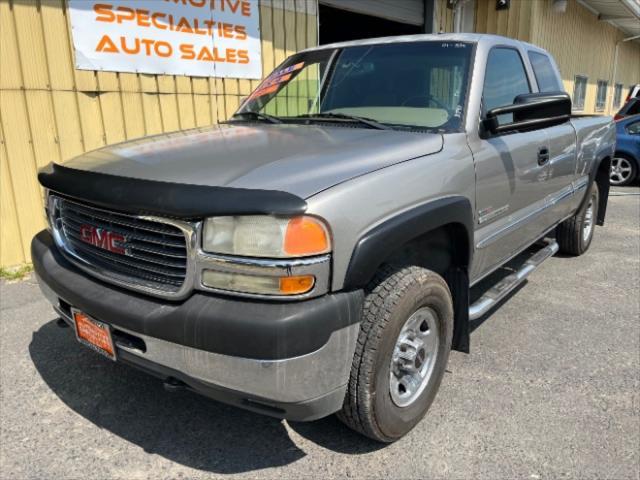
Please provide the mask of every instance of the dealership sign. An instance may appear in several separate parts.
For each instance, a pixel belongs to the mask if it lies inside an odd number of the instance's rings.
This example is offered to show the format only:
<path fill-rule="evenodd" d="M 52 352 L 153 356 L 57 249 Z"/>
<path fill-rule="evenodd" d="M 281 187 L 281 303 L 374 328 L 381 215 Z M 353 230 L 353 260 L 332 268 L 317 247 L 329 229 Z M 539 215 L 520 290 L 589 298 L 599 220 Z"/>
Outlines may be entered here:
<path fill-rule="evenodd" d="M 208 76 L 257 79 L 262 77 L 258 0 L 68 0 L 75 52 L 75 60 L 77 69 L 198 76 Z"/>

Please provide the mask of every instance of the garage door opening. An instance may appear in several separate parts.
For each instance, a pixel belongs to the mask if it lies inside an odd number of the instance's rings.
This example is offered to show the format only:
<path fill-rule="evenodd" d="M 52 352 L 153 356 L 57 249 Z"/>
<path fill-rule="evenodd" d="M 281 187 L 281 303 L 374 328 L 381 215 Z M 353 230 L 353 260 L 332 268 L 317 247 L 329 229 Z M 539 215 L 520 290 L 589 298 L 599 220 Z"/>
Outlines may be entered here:
<path fill-rule="evenodd" d="M 319 8 L 319 44 L 324 44 L 368 38 L 425 33 L 422 24 L 403 23 L 376 16 L 336 8 L 320 3 Z"/>

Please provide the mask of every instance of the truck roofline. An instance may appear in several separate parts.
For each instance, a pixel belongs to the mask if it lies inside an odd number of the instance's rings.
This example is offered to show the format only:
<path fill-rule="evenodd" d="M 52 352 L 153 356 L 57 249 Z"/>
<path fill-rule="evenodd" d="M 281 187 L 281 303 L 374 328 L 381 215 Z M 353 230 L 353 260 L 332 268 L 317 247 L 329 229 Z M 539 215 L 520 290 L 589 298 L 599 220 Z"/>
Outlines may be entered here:
<path fill-rule="evenodd" d="M 422 34 L 382 37 L 327 44 L 314 47 L 302 50 L 298 53 L 303 53 L 325 49 L 342 48 L 358 46 L 400 43 L 406 43 L 430 41 L 455 41 L 491 45 L 497 44 L 504 45 L 515 45 L 523 46 L 528 49 L 543 51 L 541 48 L 526 42 L 498 35 L 486 34 L 464 33 L 448 33 L 446 34 Z"/>

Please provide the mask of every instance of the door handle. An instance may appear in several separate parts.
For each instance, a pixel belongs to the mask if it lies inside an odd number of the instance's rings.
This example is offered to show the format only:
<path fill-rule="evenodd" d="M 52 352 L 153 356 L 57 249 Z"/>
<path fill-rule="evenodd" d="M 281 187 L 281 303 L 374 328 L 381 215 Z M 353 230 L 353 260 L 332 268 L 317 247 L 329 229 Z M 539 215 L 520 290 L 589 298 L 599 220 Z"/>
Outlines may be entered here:
<path fill-rule="evenodd" d="M 549 160 L 550 156 L 548 147 L 539 147 L 537 155 L 538 165 L 541 166 L 545 165 Z"/>

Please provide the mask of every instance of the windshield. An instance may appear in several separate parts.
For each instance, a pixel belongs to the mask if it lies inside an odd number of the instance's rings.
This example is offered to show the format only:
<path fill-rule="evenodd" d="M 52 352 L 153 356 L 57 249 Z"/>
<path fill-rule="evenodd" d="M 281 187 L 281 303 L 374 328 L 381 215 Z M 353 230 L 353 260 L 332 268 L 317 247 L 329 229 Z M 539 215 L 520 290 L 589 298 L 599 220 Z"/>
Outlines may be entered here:
<path fill-rule="evenodd" d="M 393 128 L 417 128 L 446 132 L 459 130 L 464 109 L 472 45 L 467 43 L 427 41 L 371 45 L 313 51 L 292 56 L 265 79 L 243 104 L 235 117 L 288 122 L 371 120 Z"/>

